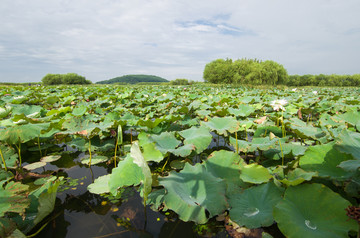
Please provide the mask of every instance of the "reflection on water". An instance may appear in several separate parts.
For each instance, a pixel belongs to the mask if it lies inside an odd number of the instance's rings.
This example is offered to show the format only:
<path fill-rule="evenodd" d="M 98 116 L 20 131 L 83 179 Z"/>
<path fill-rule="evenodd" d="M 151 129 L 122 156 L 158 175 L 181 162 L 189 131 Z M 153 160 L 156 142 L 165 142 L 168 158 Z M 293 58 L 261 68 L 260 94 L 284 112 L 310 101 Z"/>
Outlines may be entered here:
<path fill-rule="evenodd" d="M 177 219 L 169 219 L 161 213 L 153 211 L 147 206 L 145 215 L 142 199 L 134 188 L 129 188 L 124 191 L 121 199 L 114 203 L 109 202 L 109 200 L 99 195 L 88 192 L 87 187 L 95 179 L 110 172 L 108 167 L 94 166 L 90 168 L 75 162 L 72 158 L 64 156 L 62 163 L 69 164 L 68 160 L 73 162 L 69 168 L 65 168 L 59 162 L 46 165 L 44 170 L 50 170 L 55 171 L 61 168 L 63 174 L 74 179 L 79 179 L 77 186 L 73 186 L 66 190 L 58 193 L 55 208 L 49 218 L 50 222 L 36 237 L 52 237 L 56 238 L 87 237 L 99 237 L 97 238 L 113 237 L 199 237 L 193 230 L 194 223 L 190 222 L 185 223 Z M 36 172 L 40 172 L 44 169 L 40 169 Z M 34 231 L 39 228 L 38 226 Z"/>

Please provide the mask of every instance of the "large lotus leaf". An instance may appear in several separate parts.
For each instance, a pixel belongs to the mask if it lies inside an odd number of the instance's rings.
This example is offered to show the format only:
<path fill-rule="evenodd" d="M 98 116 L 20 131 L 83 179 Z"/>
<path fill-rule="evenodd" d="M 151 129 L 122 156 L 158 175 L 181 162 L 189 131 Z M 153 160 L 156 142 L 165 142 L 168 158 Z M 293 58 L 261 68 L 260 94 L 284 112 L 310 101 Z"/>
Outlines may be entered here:
<path fill-rule="evenodd" d="M 244 104 L 240 104 L 238 107 L 238 109 L 230 108 L 228 110 L 230 114 L 241 117 L 247 117 L 255 111 L 255 108 L 249 105 Z"/>
<path fill-rule="evenodd" d="M 184 144 L 192 144 L 194 145 L 196 149 L 196 153 L 199 154 L 205 150 L 210 144 L 212 140 L 212 136 L 209 131 L 206 127 L 200 126 L 202 127 L 192 127 L 189 129 L 184 130 L 178 133 L 186 140 L 184 140 Z"/>
<path fill-rule="evenodd" d="M 0 107 L 0 118 L 4 118 L 4 117 L 8 116 L 12 109 L 11 107 L 7 106 L 3 107 Z"/>
<path fill-rule="evenodd" d="M 350 230 L 357 231 L 358 227 L 357 223 L 347 217 L 345 209 L 352 204 L 325 186 L 320 184 L 303 184 L 296 186 L 292 186 L 287 189 L 285 193 L 284 199 L 277 204 L 274 209 L 274 216 L 279 228 L 286 237 L 293 238 L 301 238 L 305 237 L 310 238 L 347 237 Z"/>
<path fill-rule="evenodd" d="M 281 127 L 273 126 L 261 126 L 263 127 L 258 127 L 254 133 L 254 137 L 260 137 L 264 135 L 269 135 L 270 131 L 278 137 L 282 137 L 282 129 Z"/>
<path fill-rule="evenodd" d="M 305 181 L 309 181 L 313 178 L 311 177 L 317 176 L 317 173 L 315 172 L 307 172 L 299 168 L 296 168 L 296 169 L 289 171 L 287 175 L 286 174 L 286 178 L 278 180 L 282 183 L 288 186 L 295 186 L 300 184 L 304 182 Z"/>
<path fill-rule="evenodd" d="M 280 149 L 280 144 L 277 145 L 276 148 L 265 151 L 264 154 L 265 157 L 268 158 L 275 160 L 279 160 L 282 159 L 282 155 L 288 155 L 297 156 L 304 155 L 308 147 L 300 144 L 301 143 L 295 142 L 285 143 L 285 141 L 282 141 L 281 143 L 281 147 Z M 281 150 L 282 147 L 282 152 Z"/>
<path fill-rule="evenodd" d="M 12 115 L 19 115 L 23 114 L 27 117 L 34 118 L 36 118 L 40 116 L 41 112 L 45 110 L 43 107 L 34 105 L 28 105 L 24 104 L 26 105 L 17 105 L 12 107 Z"/>
<path fill-rule="evenodd" d="M 26 217 L 17 216 L 13 219 L 17 222 L 19 228 L 22 232 L 27 233 L 36 225 L 52 212 L 54 208 L 57 191 L 59 185 L 62 178 L 50 177 L 42 186 L 33 191 L 29 194 L 29 198 L 31 202 L 29 207 L 26 211 Z"/>
<path fill-rule="evenodd" d="M 159 124 L 165 120 L 165 118 L 157 118 L 153 120 L 151 119 L 144 120 L 140 119 L 137 123 L 138 125 L 148 127 L 146 128 L 152 129 L 159 125 Z"/>
<path fill-rule="evenodd" d="M 252 142 L 250 143 L 251 145 L 249 149 L 249 151 L 256 152 L 254 151 L 261 150 L 267 150 L 275 147 L 277 142 L 278 142 L 278 139 L 271 139 L 268 137 L 264 137 L 266 138 L 253 138 Z"/>
<path fill-rule="evenodd" d="M 227 194 L 237 190 L 244 185 L 240 178 L 240 173 L 241 165 L 245 166 L 245 162 L 241 159 L 239 155 L 231 151 L 219 150 L 221 151 L 215 151 L 209 155 L 208 159 L 205 161 L 204 165 L 209 172 L 216 177 L 223 179 L 227 185 Z"/>
<path fill-rule="evenodd" d="M 157 149 L 161 151 L 164 155 L 165 154 L 170 150 L 172 150 L 175 149 L 179 144 L 180 146 L 181 141 L 176 139 L 174 133 L 172 132 L 164 132 L 159 135 L 152 135 L 151 138 L 156 144 Z"/>
<path fill-rule="evenodd" d="M 125 160 L 119 162 L 117 167 L 112 170 L 111 176 L 109 182 L 109 189 L 111 194 L 116 195 L 117 193 L 118 188 L 120 188 L 126 186 L 134 186 L 138 185 L 144 180 L 144 176 L 142 170 L 139 166 L 135 164 L 133 158 L 132 158 L 129 153 L 125 159 Z"/>
<path fill-rule="evenodd" d="M 297 118 L 291 118 L 287 124 L 287 126 L 291 128 L 300 138 L 304 139 L 311 138 L 315 140 L 317 140 L 320 138 L 325 136 L 326 134 L 320 128 L 309 125 L 306 123 Z"/>
<path fill-rule="evenodd" d="M 354 160 L 349 160 L 341 162 L 338 166 L 339 167 L 345 170 L 346 171 L 352 172 L 356 172 L 360 166 L 360 160 L 358 159 Z"/>
<path fill-rule="evenodd" d="M 49 125 L 50 124 L 24 124 L 26 125 L 21 125 L 15 126 L 0 130 L 0 141 L 4 141 L 10 144 L 15 144 L 24 143 L 40 136 L 42 130 L 44 130 L 48 129 Z"/>
<path fill-rule="evenodd" d="M 95 194 L 99 194 L 108 193 L 110 192 L 109 183 L 111 175 L 112 174 L 109 174 L 101 176 L 94 180 L 94 182 L 87 187 L 89 191 L 90 192 Z"/>
<path fill-rule="evenodd" d="M 82 136 L 86 138 L 90 138 L 99 133 L 100 131 L 99 124 L 93 122 L 89 120 L 84 120 L 83 118 L 75 117 L 65 121 L 62 125 L 63 129 L 66 129 L 66 131 L 62 131 L 61 133 L 66 134 L 76 134 Z"/>
<path fill-rule="evenodd" d="M 0 147 L 2 155 L 4 158 L 7 168 L 15 168 L 17 167 L 18 159 L 18 155 L 15 150 L 11 147 L 0 144 Z M 0 163 L 2 168 L 4 168 L 3 162 L 1 158 L 0 159 Z"/>
<path fill-rule="evenodd" d="M 141 168 L 143 174 L 143 178 L 141 181 L 143 185 L 143 192 L 144 200 L 146 201 L 148 195 L 151 191 L 152 187 L 152 178 L 151 171 L 145 159 L 144 158 L 137 141 L 136 142 L 135 141 L 131 147 L 131 150 L 130 155 L 133 159 L 133 162 Z"/>
<path fill-rule="evenodd" d="M 230 212 L 230 216 L 231 220 L 235 222 L 240 226 L 245 226 L 248 228 L 254 228 L 270 226 L 274 223 L 273 208 L 281 199 L 282 192 L 280 190 L 272 181 L 268 183 L 246 189 L 241 192 L 239 191 L 233 194 L 229 198 Z"/>
<path fill-rule="evenodd" d="M 344 121 L 348 123 L 353 125 L 354 126 L 358 125 L 358 124 L 360 121 L 360 111 L 350 111 L 343 114 L 335 116 L 333 116 L 333 119 L 338 122 Z"/>
<path fill-rule="evenodd" d="M 11 181 L 3 188 L 3 183 L 1 183 L 0 190 L 0 217 L 4 216 L 6 212 L 12 212 L 22 214 L 24 214 L 25 210 L 29 205 L 30 203 L 27 197 L 28 197 L 28 190 L 29 186 L 28 185 L 24 185 L 19 182 L 15 182 Z"/>
<path fill-rule="evenodd" d="M 230 135 L 229 140 L 231 145 L 236 149 L 236 146 L 238 151 L 245 152 L 249 151 L 251 145 L 250 142 L 248 142 L 244 140 L 237 140 L 231 136 Z"/>
<path fill-rule="evenodd" d="M 221 214 L 226 208 L 227 204 L 226 205 L 225 193 L 226 187 L 225 183 L 222 179 L 215 177 L 201 164 L 197 164 L 192 166 L 186 162 L 184 169 L 179 173 L 172 171 L 169 176 L 163 178 L 159 178 L 160 185 L 164 186 L 167 192 L 164 198 L 165 207 L 176 212 L 183 221 L 194 221 L 201 224 L 205 223 L 209 220 L 206 214 L 208 210 L 210 217 Z"/>
<path fill-rule="evenodd" d="M 222 135 L 227 136 L 229 131 L 229 133 L 233 133 L 239 130 L 240 128 L 240 122 L 237 121 L 236 118 L 232 117 L 213 117 L 206 122 L 202 122 L 202 124 L 209 128 L 210 130 L 215 131 L 219 134 Z"/>
<path fill-rule="evenodd" d="M 72 112 L 73 115 L 76 116 L 80 116 L 80 117 L 84 115 L 87 111 L 88 110 L 87 106 L 83 105 L 77 107 L 75 107 Z"/>
<path fill-rule="evenodd" d="M 189 156 L 193 150 L 194 151 L 196 149 L 194 145 L 192 144 L 186 144 L 186 145 L 178 147 L 179 148 L 173 149 L 169 149 L 168 151 L 176 156 L 185 157 Z"/>
<path fill-rule="evenodd" d="M 60 101 L 60 98 L 56 96 L 48 96 L 46 99 L 46 103 L 51 104 L 55 104 L 55 103 Z"/>
<path fill-rule="evenodd" d="M 149 143 L 142 146 L 143 150 L 143 155 L 146 161 L 151 161 L 158 162 L 162 161 L 164 157 L 162 153 L 156 148 L 155 143 Z"/>
<path fill-rule="evenodd" d="M 305 153 L 300 159 L 299 163 L 301 168 L 307 171 L 317 171 L 320 177 L 328 177 L 336 179 L 345 178 L 352 176 L 348 172 L 337 166 L 344 161 L 351 160 L 353 156 L 346 154 L 342 153 L 335 149 L 334 146 L 335 143 L 330 143 L 323 145 L 318 145 L 309 147 Z"/>
<path fill-rule="evenodd" d="M 345 130 L 344 130 L 336 140 L 336 143 L 335 148 L 339 151 L 345 153 L 350 154 L 355 158 L 359 160 L 360 160 L 360 133 L 353 132 L 349 132 Z"/>
<path fill-rule="evenodd" d="M 255 163 L 247 165 L 246 165 L 241 168 L 241 171 L 240 178 L 245 182 L 257 184 L 265 183 L 269 181 L 272 177 L 269 171 L 264 167 Z"/>

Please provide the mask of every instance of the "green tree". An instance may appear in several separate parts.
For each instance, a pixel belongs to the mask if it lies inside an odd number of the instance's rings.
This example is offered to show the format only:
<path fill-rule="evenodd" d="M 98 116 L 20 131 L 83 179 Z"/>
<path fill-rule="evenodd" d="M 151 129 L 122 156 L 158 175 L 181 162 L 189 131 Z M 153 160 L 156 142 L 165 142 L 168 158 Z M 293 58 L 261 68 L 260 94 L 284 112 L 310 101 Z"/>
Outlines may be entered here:
<path fill-rule="evenodd" d="M 232 83 L 235 73 L 231 58 L 226 60 L 222 59 L 218 59 L 216 60 L 211 62 L 206 65 L 203 73 L 203 77 L 205 82 L 217 84 L 220 83 Z"/>

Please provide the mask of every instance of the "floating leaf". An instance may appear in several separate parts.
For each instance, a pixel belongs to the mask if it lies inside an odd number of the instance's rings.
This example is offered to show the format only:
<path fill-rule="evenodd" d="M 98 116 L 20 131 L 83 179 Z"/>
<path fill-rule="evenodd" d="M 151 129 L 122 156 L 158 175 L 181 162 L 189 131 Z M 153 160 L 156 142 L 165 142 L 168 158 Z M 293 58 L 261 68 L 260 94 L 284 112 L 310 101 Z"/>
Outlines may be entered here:
<path fill-rule="evenodd" d="M 43 162 L 39 161 L 41 162 L 36 162 L 23 166 L 24 169 L 29 170 L 34 170 L 38 168 L 44 167 L 46 164 L 46 162 Z"/>
<path fill-rule="evenodd" d="M 350 230 L 357 231 L 358 227 L 357 223 L 347 217 L 345 209 L 352 204 L 339 195 L 323 185 L 319 184 L 303 184 L 296 186 L 292 186 L 287 189 L 283 200 L 276 205 L 274 209 L 274 216 L 279 228 L 285 236 L 292 238 L 301 238 L 305 237 L 310 238 L 347 237 Z"/>
<path fill-rule="evenodd" d="M 46 156 L 41 158 L 40 160 L 41 162 L 45 162 L 47 163 L 56 161 L 61 158 L 61 155 L 49 155 L 51 156 Z"/>
<path fill-rule="evenodd" d="M 273 208 L 281 199 L 282 192 L 271 182 L 246 189 L 242 192 L 238 191 L 229 197 L 230 213 L 230 218 L 240 226 L 245 226 L 248 228 L 254 228 L 270 226 L 274 223 L 273 212 Z"/>
<path fill-rule="evenodd" d="M 109 160 L 110 159 L 106 156 L 105 156 L 95 155 L 97 156 L 92 156 L 91 161 L 91 165 L 93 165 L 105 162 Z M 84 156 L 86 157 L 81 158 L 81 163 L 84 164 L 89 165 L 90 161 L 90 157 L 88 156 Z"/>

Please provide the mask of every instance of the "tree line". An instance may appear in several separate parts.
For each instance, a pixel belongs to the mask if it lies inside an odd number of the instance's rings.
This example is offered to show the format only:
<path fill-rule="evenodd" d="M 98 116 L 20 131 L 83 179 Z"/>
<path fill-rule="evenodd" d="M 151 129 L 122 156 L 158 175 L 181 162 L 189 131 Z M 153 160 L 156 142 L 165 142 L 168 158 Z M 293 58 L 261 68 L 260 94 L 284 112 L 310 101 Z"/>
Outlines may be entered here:
<path fill-rule="evenodd" d="M 280 64 L 270 60 L 262 61 L 255 59 L 248 59 L 244 58 L 233 61 L 232 59 L 218 59 L 206 64 L 203 74 L 204 81 L 208 83 L 221 84 L 235 84 L 258 85 L 276 85 L 299 86 L 360 86 L 360 74 L 348 75 L 335 75 L 337 74 L 327 75 L 322 74 L 316 75 L 288 75 L 287 70 Z"/>
<path fill-rule="evenodd" d="M 87 79 L 83 76 L 79 75 L 75 73 L 69 73 L 65 74 L 49 74 L 45 75 L 42 79 L 42 83 L 45 85 L 50 85 L 69 84 L 89 84 L 93 83 L 89 80 L 85 80 Z"/>
<path fill-rule="evenodd" d="M 283 66 L 276 62 L 270 60 L 262 61 L 255 59 L 248 59 L 244 58 L 233 61 L 232 59 L 218 59 L 206 64 L 203 75 L 205 82 L 218 84 L 219 83 L 247 84 L 252 85 L 257 85 L 268 84 L 272 85 L 279 84 L 283 84 L 287 81 L 288 77 L 287 71 Z"/>

